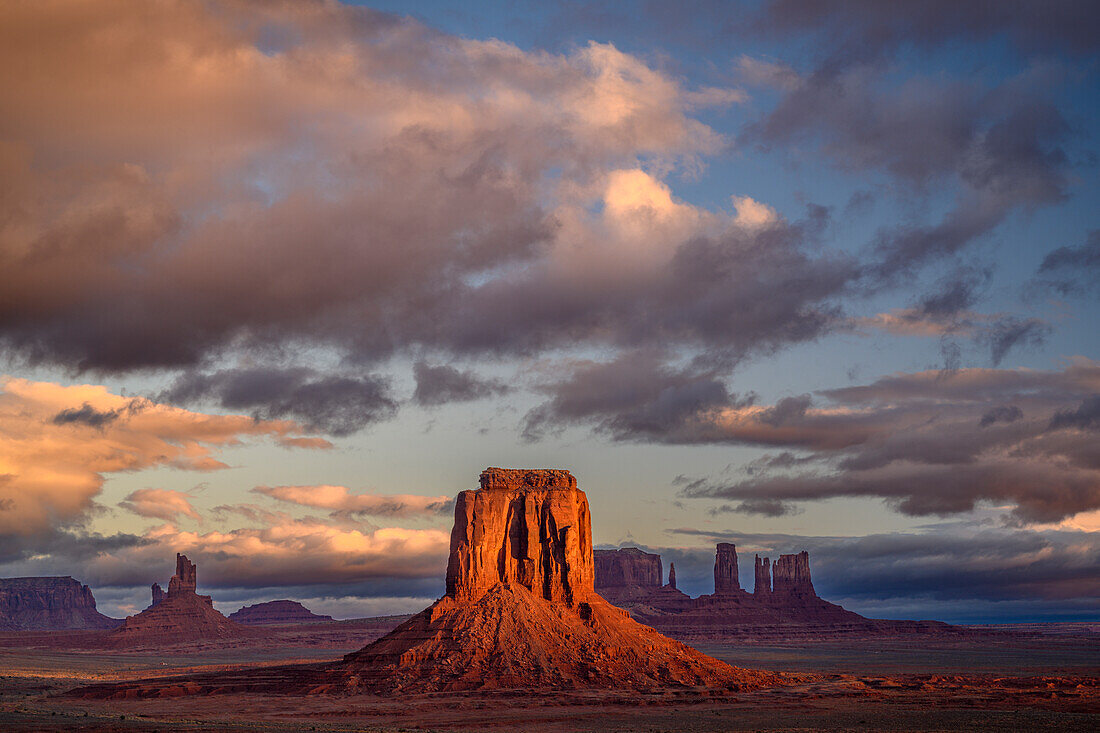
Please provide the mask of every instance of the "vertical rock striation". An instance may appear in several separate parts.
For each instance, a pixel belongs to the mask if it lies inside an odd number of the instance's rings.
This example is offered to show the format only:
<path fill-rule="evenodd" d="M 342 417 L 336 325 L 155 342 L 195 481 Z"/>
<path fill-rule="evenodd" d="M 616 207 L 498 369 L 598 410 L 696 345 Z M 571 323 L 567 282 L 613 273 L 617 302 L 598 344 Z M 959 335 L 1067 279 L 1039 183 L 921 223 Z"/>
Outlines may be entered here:
<path fill-rule="evenodd" d="M 446 583 L 447 595 L 458 600 L 475 601 L 496 584 L 520 585 L 550 601 L 559 601 L 571 606 L 593 594 L 595 576 L 587 498 L 576 486 L 576 480 L 569 472 L 557 470 L 516 470 L 489 468 L 480 476 L 481 490 L 463 491 L 457 496 Z"/>
<path fill-rule="evenodd" d="M 167 596 L 172 597 L 185 594 L 195 594 L 197 587 L 197 570 L 195 565 L 184 555 L 177 553 L 176 558 L 176 573 L 170 579 Z"/>
<path fill-rule="evenodd" d="M 719 595 L 735 593 L 740 590 L 736 550 L 735 545 L 730 543 L 717 543 L 716 558 L 714 568 L 714 580 L 715 594 Z"/>
<path fill-rule="evenodd" d="M 817 597 L 812 584 L 809 565 L 808 552 L 803 551 L 797 554 L 781 555 L 774 564 L 773 571 L 773 594 L 780 596 L 800 596 Z"/>
<path fill-rule="evenodd" d="M 757 554 L 755 557 L 755 571 L 754 596 L 764 596 L 772 593 L 772 581 L 770 565 L 770 559 L 766 557 L 762 558 Z"/>

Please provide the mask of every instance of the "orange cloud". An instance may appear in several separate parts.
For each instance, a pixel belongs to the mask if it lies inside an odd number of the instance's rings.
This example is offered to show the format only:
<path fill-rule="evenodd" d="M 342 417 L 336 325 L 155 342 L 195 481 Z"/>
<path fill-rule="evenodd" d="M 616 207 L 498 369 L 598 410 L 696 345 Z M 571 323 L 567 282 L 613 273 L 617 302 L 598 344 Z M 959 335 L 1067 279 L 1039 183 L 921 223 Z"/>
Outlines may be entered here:
<path fill-rule="evenodd" d="M 295 422 L 280 420 L 255 420 L 246 416 L 202 414 L 138 398 L 113 395 L 104 386 L 86 385 L 69 386 L 4 377 L 0 386 L 0 533 L 31 534 L 59 524 L 79 522 L 92 507 L 108 473 L 137 471 L 162 466 L 195 471 L 209 471 L 227 467 L 215 456 L 218 449 L 240 445 L 244 439 L 273 439 L 276 443 L 294 445 L 306 431 Z M 157 503 L 163 511 L 167 494 L 134 492 L 128 499 L 134 507 L 149 510 Z"/>
<path fill-rule="evenodd" d="M 133 491 L 118 505 L 142 517 L 172 520 L 181 515 L 197 520 L 201 520 L 201 516 L 190 503 L 190 495 L 184 492 L 168 489 L 145 488 Z"/>
<path fill-rule="evenodd" d="M 437 515 L 449 511 L 452 506 L 452 498 L 445 496 L 429 497 L 403 494 L 397 495 L 353 494 L 347 487 L 328 485 L 309 486 L 260 486 L 253 488 L 253 492 L 286 502 L 314 508 L 327 509 L 341 513 L 387 516 Z"/>

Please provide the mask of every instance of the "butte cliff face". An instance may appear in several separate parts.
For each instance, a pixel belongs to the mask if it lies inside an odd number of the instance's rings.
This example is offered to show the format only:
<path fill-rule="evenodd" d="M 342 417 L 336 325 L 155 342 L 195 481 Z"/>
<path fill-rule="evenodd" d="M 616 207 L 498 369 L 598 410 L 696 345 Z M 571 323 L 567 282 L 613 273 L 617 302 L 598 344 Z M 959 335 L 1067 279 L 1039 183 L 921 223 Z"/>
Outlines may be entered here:
<path fill-rule="evenodd" d="M 808 553 L 804 551 L 797 554 L 781 555 L 775 563 L 772 574 L 772 591 L 775 596 L 793 596 L 818 597 L 811 582 Z"/>
<path fill-rule="evenodd" d="M 185 555 L 176 554 L 176 572 L 169 581 L 167 594 L 163 592 L 158 584 L 152 585 L 152 604 L 139 614 L 129 617 L 110 636 L 107 644 L 117 647 L 154 646 L 189 641 L 224 639 L 253 634 L 247 628 L 228 619 L 213 608 L 211 596 L 197 595 L 197 568 Z"/>
<path fill-rule="evenodd" d="M 0 579 L 0 630 L 108 629 L 119 625 L 119 621 L 99 613 L 91 589 L 71 577 L 27 577 Z"/>
<path fill-rule="evenodd" d="M 615 604 L 625 603 L 647 596 L 662 587 L 662 564 L 660 555 L 647 553 L 637 548 L 632 547 L 615 550 L 594 550 L 595 572 L 595 586 L 601 596 Z"/>
<path fill-rule="evenodd" d="M 735 545 L 728 543 L 718 543 L 714 568 L 714 592 L 718 595 L 732 594 L 740 591 L 736 550 Z"/>
<path fill-rule="evenodd" d="M 638 688 L 703 685 L 728 688 L 773 682 L 773 676 L 733 668 L 639 624 L 595 593 L 590 519 L 587 498 L 567 471 L 489 469 L 481 474 L 481 489 L 463 492 L 457 497 L 445 596 L 383 638 L 346 658 L 340 668 L 347 675 L 344 686 L 390 693 L 489 688 Z"/>
<path fill-rule="evenodd" d="M 283 625 L 317 623 L 333 620 L 331 616 L 315 614 L 299 602 L 288 600 L 276 600 L 267 602 L 246 606 L 228 616 L 231 621 L 247 625 Z"/>

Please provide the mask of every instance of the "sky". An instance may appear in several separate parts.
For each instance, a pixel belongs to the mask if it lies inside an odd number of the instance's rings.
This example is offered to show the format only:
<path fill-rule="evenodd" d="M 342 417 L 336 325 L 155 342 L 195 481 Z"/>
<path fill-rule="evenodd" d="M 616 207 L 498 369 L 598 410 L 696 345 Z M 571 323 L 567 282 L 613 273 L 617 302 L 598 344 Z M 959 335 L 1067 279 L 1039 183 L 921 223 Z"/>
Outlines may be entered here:
<path fill-rule="evenodd" d="M 735 542 L 749 584 L 753 557 L 808 550 L 818 593 L 866 616 L 966 622 L 1100 620 L 1100 12 L 1094 2 L 676 2 L 175 2 L 41 0 L 0 5 L 0 576 L 71 575 L 92 586 L 102 612 L 121 617 L 147 606 L 149 584 L 168 580 L 178 551 L 197 562 L 200 586 L 221 610 L 286 597 L 341 618 L 417 611 L 442 593 L 454 498 L 490 466 L 567 468 L 589 496 L 598 547 L 639 546 L 676 562 L 680 589 L 709 593 L 715 542 Z"/>

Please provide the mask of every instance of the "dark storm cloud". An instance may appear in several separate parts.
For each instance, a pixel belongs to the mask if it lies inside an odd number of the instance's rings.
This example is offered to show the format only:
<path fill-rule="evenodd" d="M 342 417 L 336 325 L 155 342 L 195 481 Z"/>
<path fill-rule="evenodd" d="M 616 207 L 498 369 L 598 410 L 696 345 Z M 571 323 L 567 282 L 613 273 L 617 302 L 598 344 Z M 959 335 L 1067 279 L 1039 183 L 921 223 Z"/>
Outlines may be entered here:
<path fill-rule="evenodd" d="M 145 5 L 135 14 L 107 5 L 90 8 L 79 23 L 60 27 L 34 5 L 8 11 L 0 69 L 9 100 L 0 172 L 13 231 L 34 233 L 0 252 L 0 341 L 31 364 L 55 364 L 76 370 L 197 369 L 216 360 L 292 343 L 327 347 L 355 363 L 377 364 L 395 355 L 530 356 L 556 349 L 661 346 L 721 351 L 727 361 L 818 337 L 836 321 L 839 298 L 859 273 L 852 258 L 819 253 L 829 212 L 815 205 L 798 221 L 740 222 L 728 212 L 704 210 L 675 200 L 658 171 L 720 151 L 729 140 L 691 116 L 697 109 L 741 99 L 734 89 L 696 89 L 609 45 L 589 44 L 555 55 L 447 36 L 407 20 L 337 4 Z M 387 412 L 386 397 L 347 381 L 278 384 L 222 374 L 184 377 L 179 387 L 265 414 L 298 414 L 333 432 L 346 433 Z M 313 389 L 324 406 L 320 415 L 305 414 L 298 392 Z M 167 45 L 198 60 L 179 66 L 160 50 Z M 333 411 L 346 393 L 363 417 Z M 37 99 L 49 87 L 58 109 L 43 110 Z M 38 59 L 25 74 L 10 71 L 28 58 Z M 477 387 L 451 384 L 458 397 Z"/>
<path fill-rule="evenodd" d="M 94 428 L 100 428 L 118 419 L 120 413 L 114 410 L 108 411 L 98 411 L 86 402 L 79 408 L 70 408 L 57 413 L 51 421 L 56 425 L 79 424 Z"/>
<path fill-rule="evenodd" d="M 158 401 L 189 404 L 213 401 L 226 409 L 249 411 L 258 418 L 267 419 L 292 417 L 315 429 L 339 436 L 351 434 L 371 424 L 394 417 L 398 405 L 390 394 L 387 380 L 377 377 L 348 377 L 324 375 L 307 368 L 254 368 L 222 371 L 206 374 L 189 372 L 180 376 L 169 389 L 157 397 Z"/>
<path fill-rule="evenodd" d="M 1061 247 L 1049 253 L 1041 263 L 1038 273 L 1039 282 L 1064 295 L 1079 294 L 1100 288 L 1100 230 L 1091 230 L 1084 244 L 1076 247 Z"/>
<path fill-rule="evenodd" d="M 0 535 L 0 564 L 20 563 L 37 558 L 48 558 L 45 565 L 49 571 L 41 574 L 71 575 L 65 568 L 77 562 L 149 544 L 149 540 L 140 536 L 124 533 L 108 535 L 71 528 L 51 528 L 29 536 L 6 534 Z"/>
<path fill-rule="evenodd" d="M 872 0 L 849 0 L 827 4 L 806 0 L 774 0 L 762 4 L 758 15 L 745 25 L 746 31 L 756 33 L 811 33 L 821 39 L 827 55 L 837 63 L 877 56 L 908 44 L 926 47 L 935 47 L 956 39 L 985 40 L 1001 35 L 1007 36 L 1022 52 L 1043 52 L 1094 55 L 1100 50 L 1100 14 L 1094 4 L 1080 0 L 1054 0 L 1040 4 L 1024 0 L 1007 0 L 995 3 L 957 3 L 950 0 L 934 0 L 918 3 L 883 3 Z"/>
<path fill-rule="evenodd" d="M 1051 420 L 1050 426 L 1052 430 L 1064 428 L 1077 428 L 1085 430 L 1095 430 L 1100 429 L 1100 393 L 1087 398 L 1074 410 L 1058 411 Z"/>
<path fill-rule="evenodd" d="M 979 423 L 979 427 L 985 427 L 1000 422 L 1010 423 L 1023 418 L 1023 413 L 1018 406 L 1011 405 L 993 407 L 983 414 Z"/>
<path fill-rule="evenodd" d="M 577 364 L 562 378 L 544 387 L 551 399 L 527 413 L 524 423 L 524 436 L 536 440 L 546 429 L 587 421 L 617 439 L 630 440 L 642 439 L 675 442 L 696 415 L 715 408 L 752 402 L 751 396 L 740 402 L 728 392 L 724 384 L 710 373 L 671 368 L 665 364 L 662 355 L 654 351 L 624 353 L 611 362 L 601 363 L 588 362 Z"/>
<path fill-rule="evenodd" d="M 803 455 L 766 457 L 745 467 L 743 477 L 686 480 L 680 491 L 681 497 L 743 502 L 723 505 L 735 511 L 755 511 L 775 515 L 791 511 L 801 502 L 837 497 L 880 497 L 900 512 L 912 515 L 947 515 L 970 511 L 983 503 L 1012 505 L 1005 521 L 1018 524 L 1053 522 L 1100 507 L 1100 448 L 1090 434 L 1100 412 L 1095 394 L 1100 382 L 1100 369 L 1095 362 L 1080 360 L 1061 371 L 975 369 L 895 375 L 866 386 L 823 391 L 819 395 L 788 398 L 773 405 L 715 405 L 683 416 L 658 439 L 681 443 L 722 443 L 797 448 Z M 812 472 L 786 472 L 816 460 L 821 466 Z M 657 440 L 652 434 L 635 434 L 636 439 Z"/>
<path fill-rule="evenodd" d="M 464 402 L 507 393 L 511 389 L 500 381 L 480 378 L 474 372 L 462 371 L 448 365 L 432 366 L 423 361 L 419 361 L 414 364 L 414 374 L 417 384 L 412 400 L 423 406 L 435 406 L 453 402 Z"/>

